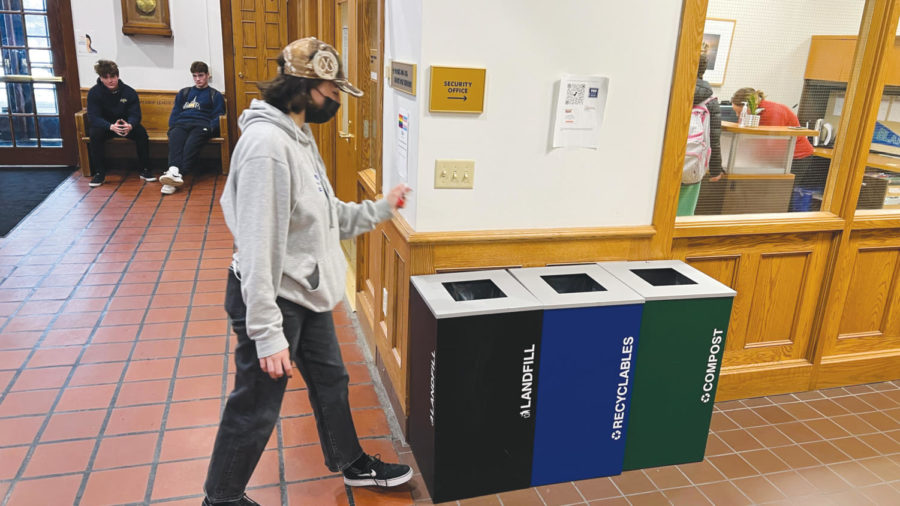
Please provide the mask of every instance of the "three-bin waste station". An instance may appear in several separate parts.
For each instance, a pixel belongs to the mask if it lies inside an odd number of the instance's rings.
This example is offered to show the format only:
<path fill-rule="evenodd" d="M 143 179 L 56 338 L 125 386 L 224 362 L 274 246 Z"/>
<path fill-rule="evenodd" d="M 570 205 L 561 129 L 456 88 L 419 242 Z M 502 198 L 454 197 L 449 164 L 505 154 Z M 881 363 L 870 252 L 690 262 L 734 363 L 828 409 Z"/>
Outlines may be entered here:
<path fill-rule="evenodd" d="M 449 273 L 412 277 L 410 295 L 410 386 L 409 441 L 434 503 L 541 485 L 620 474 L 622 470 L 699 461 L 703 456 L 734 291 L 678 260 L 590 264 Z"/>

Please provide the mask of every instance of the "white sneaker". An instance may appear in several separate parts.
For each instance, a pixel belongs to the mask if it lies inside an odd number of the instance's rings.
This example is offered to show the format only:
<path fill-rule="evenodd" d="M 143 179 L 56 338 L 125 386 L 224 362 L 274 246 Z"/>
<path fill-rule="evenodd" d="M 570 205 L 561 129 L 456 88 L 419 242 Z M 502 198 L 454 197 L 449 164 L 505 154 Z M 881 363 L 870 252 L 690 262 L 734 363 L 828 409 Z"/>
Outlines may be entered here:
<path fill-rule="evenodd" d="M 175 186 L 167 184 L 163 184 L 161 188 L 161 193 L 164 194 L 169 195 L 175 193 L 177 189 Z"/>
<path fill-rule="evenodd" d="M 164 185 L 167 185 L 177 187 L 183 185 L 183 179 L 180 173 L 178 168 L 174 166 L 170 166 L 166 172 L 159 177 L 159 181 Z"/>

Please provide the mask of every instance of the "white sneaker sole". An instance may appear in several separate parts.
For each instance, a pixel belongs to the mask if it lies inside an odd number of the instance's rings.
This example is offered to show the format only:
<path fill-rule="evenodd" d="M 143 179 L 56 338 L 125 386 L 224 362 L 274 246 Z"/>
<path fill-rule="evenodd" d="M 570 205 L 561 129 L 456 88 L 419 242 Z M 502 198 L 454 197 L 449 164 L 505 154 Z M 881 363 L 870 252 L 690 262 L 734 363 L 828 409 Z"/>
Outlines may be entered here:
<path fill-rule="evenodd" d="M 140 176 L 141 179 L 147 182 L 154 182 L 158 179 L 155 177 L 151 177 L 153 176 L 148 177 Z"/>
<path fill-rule="evenodd" d="M 164 185 L 161 189 L 161 193 L 166 195 L 170 195 L 175 193 L 177 190 L 177 188 L 169 186 L 170 185 Z"/>
<path fill-rule="evenodd" d="M 161 184 L 177 187 L 183 185 L 183 178 L 176 179 L 171 176 L 167 174 L 164 174 L 158 178 Z"/>
<path fill-rule="evenodd" d="M 386 480 L 378 480 L 374 478 L 356 479 L 350 479 L 344 476 L 344 482 L 346 485 L 355 487 L 362 486 L 375 486 L 388 488 L 397 486 L 407 482 L 412 478 L 413 472 L 411 468 L 404 475 Z"/>

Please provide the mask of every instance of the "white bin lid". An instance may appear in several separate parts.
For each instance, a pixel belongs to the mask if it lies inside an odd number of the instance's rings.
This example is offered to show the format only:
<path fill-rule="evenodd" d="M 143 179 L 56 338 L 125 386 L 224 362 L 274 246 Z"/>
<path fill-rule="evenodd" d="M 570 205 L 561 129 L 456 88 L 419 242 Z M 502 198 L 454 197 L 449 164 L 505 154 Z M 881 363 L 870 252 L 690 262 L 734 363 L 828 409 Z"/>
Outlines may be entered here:
<path fill-rule="evenodd" d="M 711 277 L 679 260 L 659 260 L 655 261 L 605 262 L 598 264 L 603 268 L 625 283 L 648 301 L 659 300 L 709 298 L 735 297 L 736 292 L 732 289 Z M 662 274 L 678 277 L 682 276 L 695 283 L 686 284 L 654 285 L 634 272 L 641 270 L 660 270 Z"/>
<path fill-rule="evenodd" d="M 411 281 L 437 319 L 524 311 L 541 309 L 540 303 L 518 282 L 506 270 L 484 270 L 416 276 L 411 277 Z M 505 295 L 501 297 L 459 301 L 455 300 L 443 283 L 480 281 L 489 280 Z"/>
<path fill-rule="evenodd" d="M 531 292 L 543 305 L 547 309 L 554 309 L 639 304 L 644 302 L 643 298 L 619 280 L 596 264 L 585 264 L 583 265 L 573 265 L 510 269 L 509 272 Z M 600 291 L 588 291 L 569 293 L 560 293 L 544 278 L 551 276 L 578 275 L 585 274 L 604 289 Z"/>

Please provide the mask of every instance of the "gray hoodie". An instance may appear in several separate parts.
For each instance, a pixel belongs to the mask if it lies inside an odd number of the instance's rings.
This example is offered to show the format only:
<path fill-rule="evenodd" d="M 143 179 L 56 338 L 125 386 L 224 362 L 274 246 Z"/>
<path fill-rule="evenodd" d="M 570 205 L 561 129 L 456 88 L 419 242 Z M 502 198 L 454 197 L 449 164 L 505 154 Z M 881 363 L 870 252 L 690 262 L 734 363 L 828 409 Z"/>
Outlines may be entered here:
<path fill-rule="evenodd" d="M 344 203 L 337 199 L 327 178 L 323 161 L 308 125 L 299 128 L 288 115 L 263 101 L 253 100 L 249 108 L 241 114 L 238 124 L 242 131 L 231 160 L 230 170 L 220 202 L 226 223 L 234 237 L 237 250 L 232 265 L 241 281 L 241 291 L 247 309 L 246 324 L 249 337 L 254 340 L 259 357 L 269 356 L 288 347 L 282 326 L 282 316 L 275 298 L 281 297 L 317 312 L 330 311 L 342 299 L 345 286 L 346 263 L 338 241 L 370 230 L 393 214 L 389 204 L 384 198 L 378 202 Z"/>

